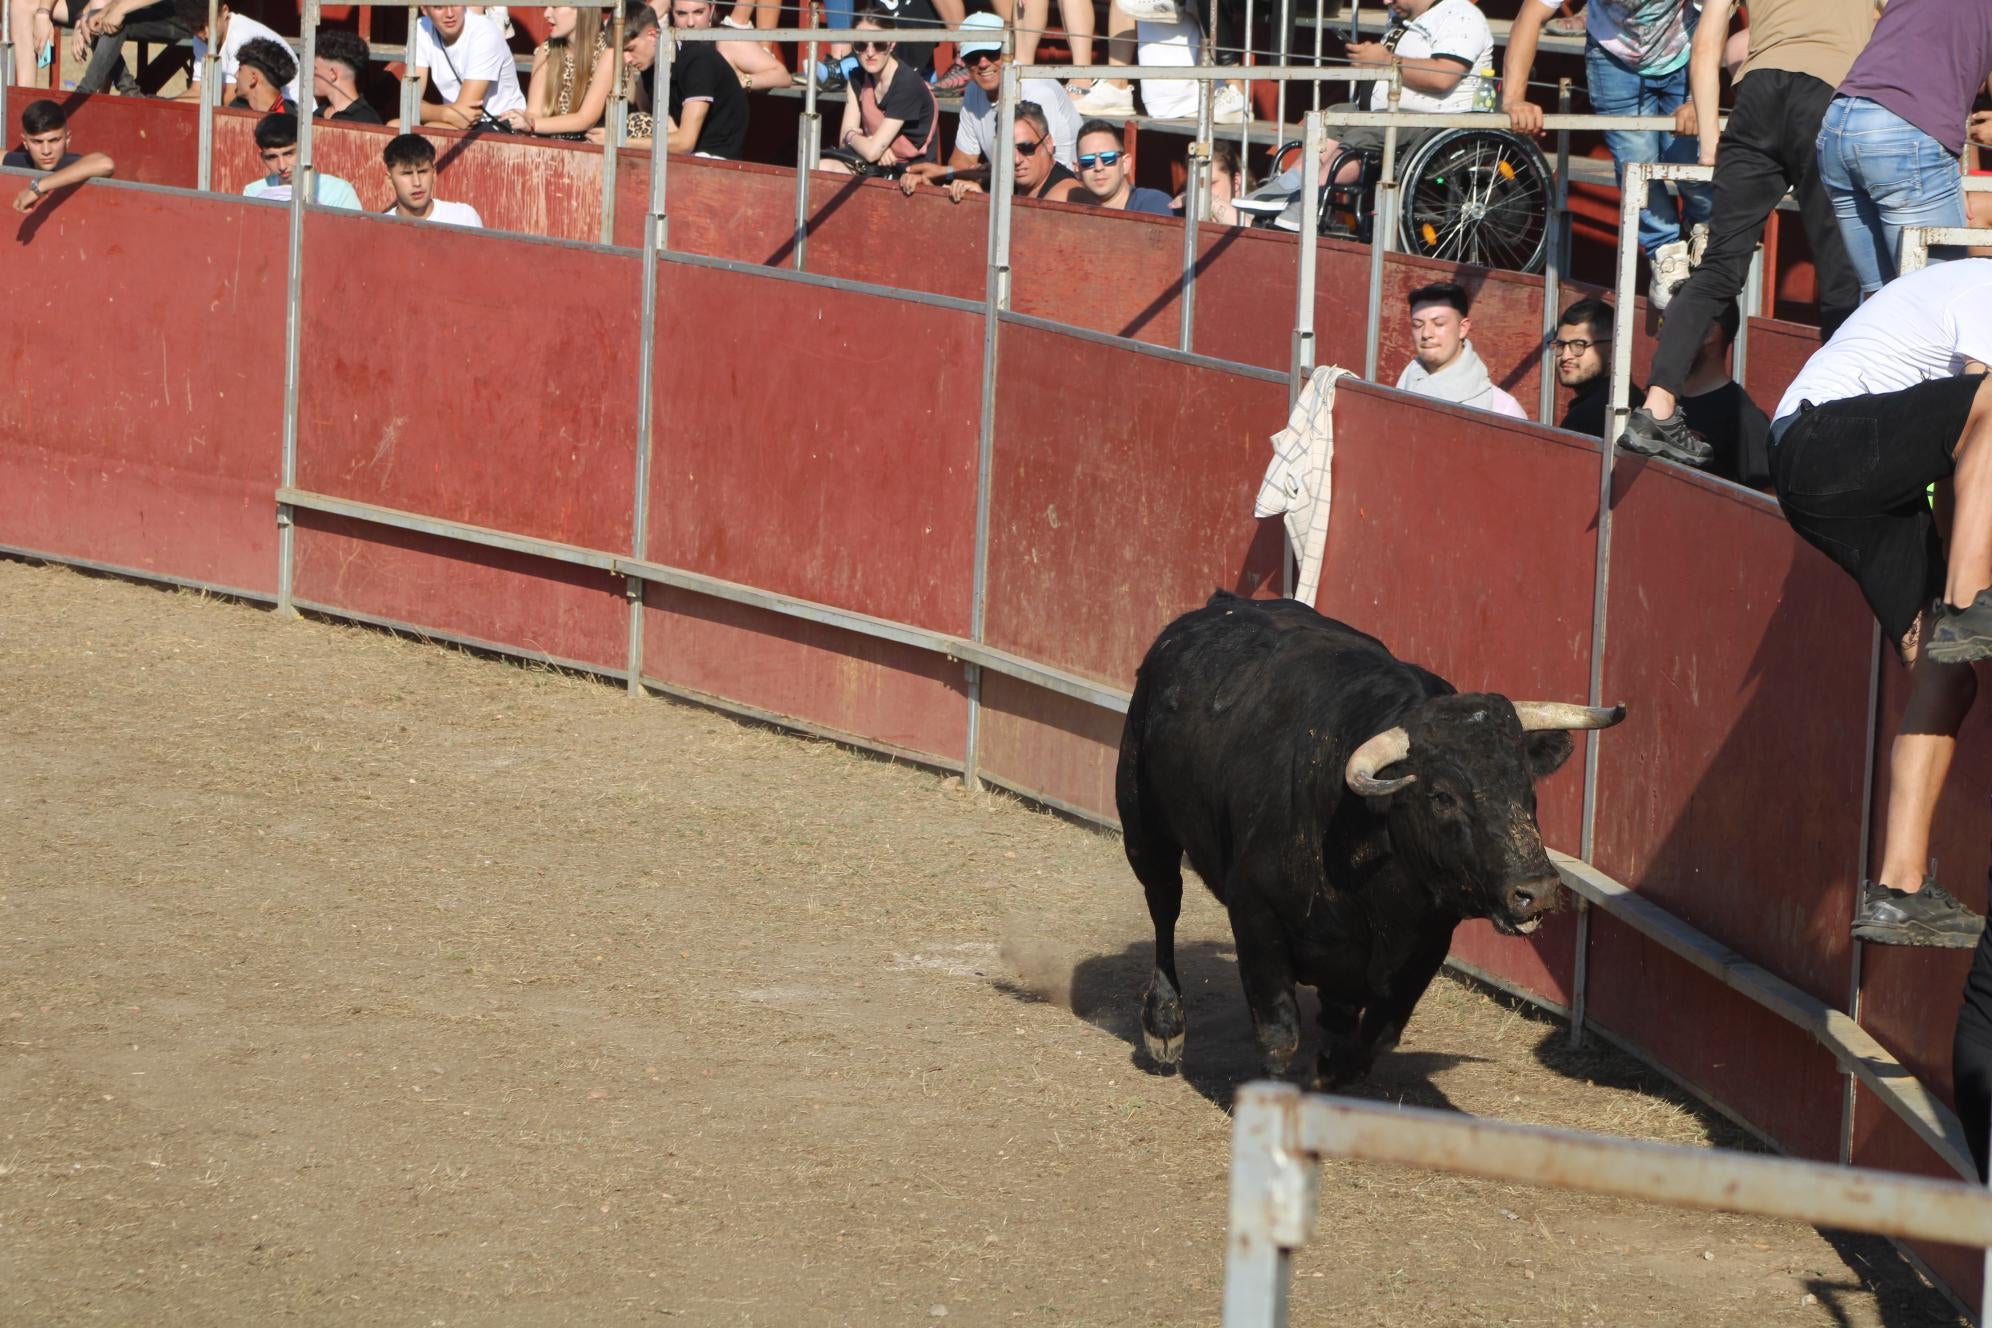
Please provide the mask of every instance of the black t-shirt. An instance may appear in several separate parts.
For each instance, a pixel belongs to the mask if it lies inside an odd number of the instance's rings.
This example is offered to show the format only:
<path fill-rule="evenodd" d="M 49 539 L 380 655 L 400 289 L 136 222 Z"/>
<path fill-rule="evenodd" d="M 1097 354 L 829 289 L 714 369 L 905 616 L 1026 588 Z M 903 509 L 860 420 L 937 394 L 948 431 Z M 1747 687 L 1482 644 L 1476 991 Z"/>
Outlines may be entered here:
<path fill-rule="evenodd" d="M 902 121 L 900 135 L 917 149 L 916 155 L 901 162 L 934 160 L 938 109 L 934 94 L 923 78 L 902 61 L 877 103 L 885 119 Z M 852 75 L 849 96 L 856 97 L 873 86 L 873 78 L 861 68 Z"/>
<path fill-rule="evenodd" d="M 356 99 L 344 109 L 329 114 L 320 113 L 317 118 L 338 121 L 372 124 L 385 124 L 381 114 L 363 99 Z"/>
<path fill-rule="evenodd" d="M 682 112 L 687 101 L 703 99 L 708 103 L 693 151 L 712 156 L 738 160 L 743 156 L 748 120 L 747 97 L 736 72 L 712 42 L 693 42 L 679 46 L 672 71 L 669 112 L 674 121 L 682 124 Z"/>
<path fill-rule="evenodd" d="M 1713 452 L 1705 468 L 1706 472 L 1756 488 L 1767 488 L 1770 482 L 1768 455 L 1769 419 L 1738 383 L 1731 380 L 1712 392 L 1679 399 L 1689 427 L 1709 443 Z"/>
<path fill-rule="evenodd" d="M 930 0 L 878 0 L 879 5 L 893 16 L 892 27 L 944 27 Z M 933 44 L 902 42 L 898 43 L 895 52 L 896 58 L 904 65 L 918 73 L 923 81 L 933 74 Z"/>
<path fill-rule="evenodd" d="M 37 169 L 31 157 L 24 148 L 17 148 L 7 152 L 0 160 L 0 165 L 31 170 Z M 66 151 L 53 169 L 59 170 L 81 160 L 81 154 Z"/>
<path fill-rule="evenodd" d="M 1047 193 L 1065 181 L 1073 180 L 1077 178 L 1075 173 L 1058 162 L 1054 161 L 1046 177 L 1035 190 L 1027 196 L 1034 199 L 1044 199 Z"/>
<path fill-rule="evenodd" d="M 1609 372 L 1603 372 L 1578 388 L 1560 423 L 1561 428 L 1602 439 L 1605 431 L 1609 405 L 1610 385 Z M 1638 386 L 1633 386 L 1629 399 L 1638 400 L 1641 394 Z M 1544 372 L 1554 372 L 1553 363 L 1545 363 Z"/>

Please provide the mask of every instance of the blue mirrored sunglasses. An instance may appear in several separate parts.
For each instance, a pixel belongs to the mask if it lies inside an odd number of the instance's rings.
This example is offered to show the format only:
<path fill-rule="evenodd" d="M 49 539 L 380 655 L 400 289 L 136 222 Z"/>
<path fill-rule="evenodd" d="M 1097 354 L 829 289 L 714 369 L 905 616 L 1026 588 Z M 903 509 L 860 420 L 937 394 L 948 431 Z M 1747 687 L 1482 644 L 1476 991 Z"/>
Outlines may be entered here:
<path fill-rule="evenodd" d="M 1080 154 L 1076 159 L 1081 170 L 1090 169 L 1096 166 L 1112 166 L 1118 163 L 1124 154 L 1120 149 L 1088 154 Z"/>

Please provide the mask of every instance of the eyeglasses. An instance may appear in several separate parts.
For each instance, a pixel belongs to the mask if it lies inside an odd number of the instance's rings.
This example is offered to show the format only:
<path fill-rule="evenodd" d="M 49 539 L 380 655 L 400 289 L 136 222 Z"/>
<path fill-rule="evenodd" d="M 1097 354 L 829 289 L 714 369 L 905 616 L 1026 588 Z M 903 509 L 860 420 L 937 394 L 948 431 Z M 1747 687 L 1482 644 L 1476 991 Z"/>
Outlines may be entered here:
<path fill-rule="evenodd" d="M 1014 152 L 1021 155 L 1034 155 L 1043 145 L 1045 138 L 1038 138 L 1026 141 L 1020 141 L 1013 143 Z"/>
<path fill-rule="evenodd" d="M 1125 154 L 1121 149 L 1095 153 L 1078 155 L 1077 162 L 1082 170 L 1092 169 L 1098 166 L 1112 166 L 1118 163 Z"/>
<path fill-rule="evenodd" d="M 878 53 L 882 54 L 890 53 L 892 44 L 884 41 L 863 41 L 854 43 L 853 50 L 857 53 Z"/>
<path fill-rule="evenodd" d="M 1580 356 L 1586 353 L 1594 346 L 1610 344 L 1609 338 L 1595 340 L 1575 339 L 1557 339 L 1552 335 L 1544 344 L 1559 355 L 1569 353 Z"/>
<path fill-rule="evenodd" d="M 970 68 L 974 68 L 987 64 L 992 65 L 1001 63 L 1002 56 L 1001 51 L 979 50 L 961 57 L 963 63 Z"/>

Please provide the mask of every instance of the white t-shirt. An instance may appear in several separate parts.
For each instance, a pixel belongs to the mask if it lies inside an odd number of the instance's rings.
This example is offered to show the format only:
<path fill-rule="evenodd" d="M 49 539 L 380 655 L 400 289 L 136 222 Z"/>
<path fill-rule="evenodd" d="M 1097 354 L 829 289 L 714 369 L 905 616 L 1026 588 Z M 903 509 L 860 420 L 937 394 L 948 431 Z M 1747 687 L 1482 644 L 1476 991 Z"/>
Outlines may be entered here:
<path fill-rule="evenodd" d="M 1472 0 L 1442 0 L 1403 28 L 1393 51 L 1404 60 L 1446 57 L 1465 62 L 1466 74 L 1443 98 L 1406 86 L 1401 90 L 1400 110 L 1420 112 L 1472 112 L 1483 79 L 1476 74 L 1494 69 L 1494 44 L 1489 23 Z M 1372 111 L 1388 111 L 1389 89 L 1388 81 L 1373 82 L 1370 106 Z"/>
<path fill-rule="evenodd" d="M 218 61 L 224 87 L 237 81 L 237 72 L 240 66 L 239 52 L 242 45 L 257 38 L 265 38 L 276 41 L 290 51 L 295 61 L 297 52 L 272 29 L 247 16 L 231 11 L 225 35 L 218 53 Z M 207 43 L 199 37 L 193 39 L 193 59 L 192 82 L 199 84 L 207 51 Z M 298 98 L 298 79 L 294 77 L 283 90 L 286 100 L 295 104 Z"/>
<path fill-rule="evenodd" d="M 474 207 L 465 203 L 434 199 L 428 217 L 420 219 L 429 222 L 471 228 L 483 228 L 481 217 Z M 397 216 L 397 205 L 391 205 L 383 215 Z M 415 218 L 403 218 L 409 220 L 418 220 Z"/>
<path fill-rule="evenodd" d="M 1857 396 L 1893 392 L 1936 379 L 1958 375 L 1966 358 L 1992 364 L 1992 259 L 1974 258 L 1940 263 L 1892 281 L 1867 300 L 1807 362 L 1780 401 L 1773 418 L 1781 418 L 1796 411 L 1803 400 L 1821 404 Z"/>
<path fill-rule="evenodd" d="M 1026 79 L 1021 81 L 1021 99 L 1035 103 L 1044 111 L 1054 143 L 1054 159 L 1069 169 L 1075 169 L 1076 140 L 1081 121 L 1072 99 L 1055 80 Z M 971 157 L 1000 160 L 1000 154 L 992 155 L 999 114 L 986 93 L 972 81 L 963 90 L 955 150 Z"/>
<path fill-rule="evenodd" d="M 465 14 L 464 25 L 455 43 L 445 47 L 431 19 L 423 16 L 417 27 L 415 66 L 428 71 L 429 79 L 445 102 L 455 102 L 461 91 L 463 79 L 489 81 L 484 107 L 485 113 L 494 118 L 512 109 L 524 109 L 525 99 L 519 84 L 515 60 L 491 18 Z"/>
<path fill-rule="evenodd" d="M 1701 9 L 1701 0 L 1590 0 L 1584 11 L 1588 40 L 1607 51 L 1620 62 L 1649 77 L 1665 76 L 1684 66 L 1689 59 L 1691 34 Z M 1538 0 L 1546 9 L 1557 10 L 1564 0 Z"/>

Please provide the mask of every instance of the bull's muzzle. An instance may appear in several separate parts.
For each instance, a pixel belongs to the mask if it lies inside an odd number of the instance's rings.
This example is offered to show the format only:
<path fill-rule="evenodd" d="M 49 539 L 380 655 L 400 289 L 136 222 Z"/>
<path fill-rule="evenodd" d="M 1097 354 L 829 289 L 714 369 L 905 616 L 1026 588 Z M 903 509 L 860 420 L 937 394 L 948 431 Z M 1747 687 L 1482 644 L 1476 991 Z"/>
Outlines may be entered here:
<path fill-rule="evenodd" d="M 1544 877 L 1537 877 L 1510 883 L 1499 891 L 1499 910 L 1492 916 L 1496 929 L 1514 935 L 1529 935 L 1538 927 L 1544 915 L 1554 910 L 1560 902 L 1561 881 L 1554 873 Z"/>

